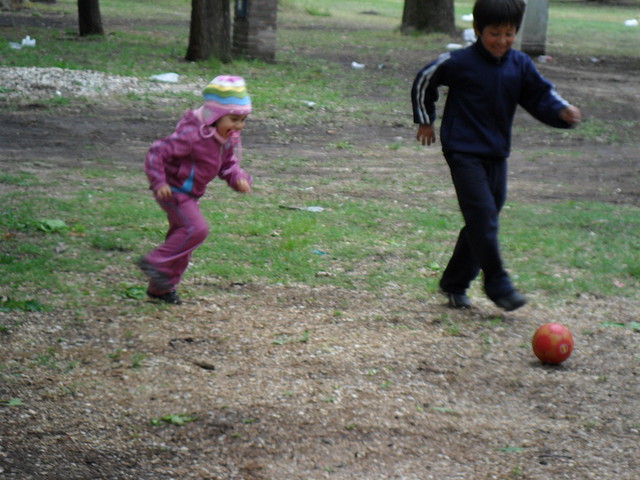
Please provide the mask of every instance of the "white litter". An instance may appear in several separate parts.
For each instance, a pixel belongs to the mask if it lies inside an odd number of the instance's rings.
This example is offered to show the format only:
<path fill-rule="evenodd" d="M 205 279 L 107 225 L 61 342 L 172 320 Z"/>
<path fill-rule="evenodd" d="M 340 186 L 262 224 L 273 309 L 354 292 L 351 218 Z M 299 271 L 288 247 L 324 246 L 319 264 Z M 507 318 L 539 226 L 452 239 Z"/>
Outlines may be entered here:
<path fill-rule="evenodd" d="M 353 61 L 351 64 L 352 69 L 364 69 L 366 65 Z"/>
<path fill-rule="evenodd" d="M 280 208 L 291 210 L 296 210 L 312 212 L 316 213 L 323 212 L 324 208 L 323 207 L 315 206 L 302 207 L 294 206 L 290 206 L 280 205 Z"/>
<path fill-rule="evenodd" d="M 463 31 L 463 40 L 468 43 L 472 43 L 476 41 L 476 34 L 474 29 L 472 28 L 468 28 Z"/>
<path fill-rule="evenodd" d="M 179 79 L 179 75 L 176 73 L 171 72 L 169 73 L 165 73 L 151 76 L 150 79 L 154 81 L 170 83 L 178 83 Z"/>
<path fill-rule="evenodd" d="M 31 38 L 28 34 L 26 37 L 22 39 L 21 44 L 24 47 L 35 47 L 36 45 L 36 40 Z"/>
<path fill-rule="evenodd" d="M 629 19 L 624 22 L 625 27 L 626 26 L 638 26 L 639 24 L 639 23 L 637 19 Z"/>

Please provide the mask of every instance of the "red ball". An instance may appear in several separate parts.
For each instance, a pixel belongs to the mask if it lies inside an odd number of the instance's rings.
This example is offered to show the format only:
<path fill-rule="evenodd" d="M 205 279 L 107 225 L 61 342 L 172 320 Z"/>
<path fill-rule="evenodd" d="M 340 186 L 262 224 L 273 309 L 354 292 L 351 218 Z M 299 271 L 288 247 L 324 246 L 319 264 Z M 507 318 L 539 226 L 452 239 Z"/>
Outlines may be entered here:
<path fill-rule="evenodd" d="M 540 326 L 533 335 L 532 342 L 533 353 L 544 363 L 553 364 L 559 364 L 566 360 L 571 354 L 573 347 L 573 339 L 570 330 L 563 325 L 556 323 L 548 323 Z"/>

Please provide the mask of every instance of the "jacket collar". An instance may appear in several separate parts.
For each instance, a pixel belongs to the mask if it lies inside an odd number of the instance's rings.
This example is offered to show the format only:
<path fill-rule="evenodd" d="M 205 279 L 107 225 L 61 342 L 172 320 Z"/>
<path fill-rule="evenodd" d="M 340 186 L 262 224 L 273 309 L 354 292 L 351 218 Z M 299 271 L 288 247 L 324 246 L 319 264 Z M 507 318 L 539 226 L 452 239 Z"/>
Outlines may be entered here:
<path fill-rule="evenodd" d="M 482 57 L 488 61 L 493 64 L 500 65 L 506 60 L 507 60 L 512 53 L 512 49 L 510 49 L 501 57 L 496 57 L 492 54 L 485 48 L 480 40 L 477 40 L 472 47 L 476 49 Z"/>

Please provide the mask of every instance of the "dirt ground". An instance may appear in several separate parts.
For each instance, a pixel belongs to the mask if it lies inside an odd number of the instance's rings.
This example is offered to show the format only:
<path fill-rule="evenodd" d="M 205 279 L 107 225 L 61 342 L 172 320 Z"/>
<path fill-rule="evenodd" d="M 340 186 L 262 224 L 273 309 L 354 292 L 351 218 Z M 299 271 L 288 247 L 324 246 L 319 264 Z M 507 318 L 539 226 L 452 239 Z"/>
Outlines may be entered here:
<path fill-rule="evenodd" d="M 0 477 L 7 480 L 168 479 L 301 480 L 326 479 L 480 480 L 487 479 L 637 480 L 640 476 L 640 332 L 630 328 L 611 328 L 605 322 L 631 323 L 639 321 L 638 299 L 582 295 L 551 305 L 532 291 L 530 305 L 506 315 L 478 296 L 471 311 L 451 311 L 433 291 L 421 302 L 391 287 L 380 294 L 306 285 L 216 284 L 209 293 L 178 308 L 158 308 L 152 319 L 116 302 L 86 308 L 82 323 L 69 311 L 0 313 L 1 319 L 21 324 L 0 336 Z M 58 167 L 81 168 L 98 150 L 126 177 L 140 178 L 140 163 L 150 142 L 169 131 L 177 116 L 104 102 L 49 112 L 34 102 L 23 102 L 11 110 L 0 110 L 0 167 L 4 172 L 31 171 L 44 179 L 57 177 Z M 514 138 L 509 198 L 520 201 L 587 199 L 639 207 L 638 131 L 620 131 L 621 143 L 611 144 L 604 137 L 580 141 L 558 134 Z M 565 97 L 582 107 L 586 122 L 640 119 L 639 65 L 637 60 L 556 58 L 539 67 Z M 276 128 L 257 114 L 244 135 L 245 150 L 261 152 L 252 159 L 252 172 L 266 186 L 271 176 L 326 176 L 315 168 L 276 173 L 270 167 L 270 159 L 295 155 L 312 160 L 322 159 L 336 134 L 318 125 L 286 125 L 292 140 L 282 142 Z M 414 131 L 409 114 L 383 125 L 341 124 L 340 137 L 371 152 L 362 165 L 370 174 L 393 175 L 388 156 L 373 153 L 402 137 L 403 146 L 395 152 L 415 175 L 448 178 L 437 149 L 426 153 L 412 148 Z M 537 325 L 560 320 L 574 332 L 575 349 L 569 360 L 556 368 L 539 364 L 528 344 Z M 379 74 L 391 76 L 404 86 L 423 62 L 424 53 L 410 52 L 402 59 L 391 59 Z M 54 351 L 56 363 L 78 362 L 71 371 L 34 366 L 45 345 Z M 359 194 L 396 201 L 429 202 L 429 198 L 407 199 L 395 191 L 372 191 Z M 137 279 L 136 272 L 105 272 L 105 282 Z M 161 420 L 164 415 L 188 414 L 196 419 L 180 426 Z M 515 127 L 528 129 L 535 122 L 519 111 Z M 325 181 L 316 187 L 319 197 L 336 187 Z M 130 368 L 139 353 L 145 356 L 140 368 Z M 22 406 L 6 406 L 10 398 L 21 398 Z M 553 154 L 570 146 L 573 156 Z M 2 185 L 2 194 L 18 186 Z"/>

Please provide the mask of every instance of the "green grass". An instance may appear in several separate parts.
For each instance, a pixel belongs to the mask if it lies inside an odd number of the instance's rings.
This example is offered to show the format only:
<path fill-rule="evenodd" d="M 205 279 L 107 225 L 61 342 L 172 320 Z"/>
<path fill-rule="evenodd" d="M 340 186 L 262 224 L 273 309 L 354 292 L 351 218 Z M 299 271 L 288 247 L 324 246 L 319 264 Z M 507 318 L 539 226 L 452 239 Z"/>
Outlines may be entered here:
<path fill-rule="evenodd" d="M 608 119 L 604 120 L 594 116 L 584 120 L 577 129 L 571 131 L 562 129 L 552 129 L 545 125 L 538 122 L 529 124 L 525 126 L 521 125 L 514 126 L 513 131 L 515 137 L 532 137 L 545 138 L 552 142 L 562 142 L 570 139 L 572 141 L 581 141 L 585 143 L 596 143 L 602 145 L 616 145 L 635 142 L 634 140 L 640 122 L 638 120 L 616 119 Z M 581 105 L 581 109 L 586 112 L 589 108 L 589 105 Z M 569 91 L 566 95 L 570 95 Z"/>
<path fill-rule="evenodd" d="M 380 200 L 351 198 L 347 201 L 328 198 L 318 202 L 325 210 L 317 213 L 280 207 L 292 203 L 286 194 L 240 196 L 221 185 L 216 191 L 216 203 L 204 199 L 202 207 L 212 228 L 211 240 L 199 247 L 189 274 L 193 278 L 214 278 L 219 283 L 248 282 L 326 284 L 377 291 L 392 285 L 401 285 L 404 293 L 418 297 L 435 288 L 438 274 L 446 262 L 460 220 L 452 203 L 426 208 L 412 208 Z M 5 197 L 9 207 L 2 212 L 1 263 L 5 296 L 14 297 L 25 283 L 32 288 L 55 291 L 64 296 L 79 299 L 93 291 L 102 296 L 112 295 L 112 286 L 104 285 L 100 272 L 113 263 L 127 268 L 136 256 L 160 241 L 164 235 L 165 219 L 155 204 L 144 191 L 127 188 L 94 196 L 90 208 L 86 208 L 87 191 L 81 191 L 73 198 L 61 199 L 32 195 L 27 199 L 16 196 Z M 640 250 L 640 240 L 635 233 L 640 230 L 640 211 L 635 208 L 593 203 L 561 203 L 534 205 L 516 204 L 506 209 L 503 220 L 504 252 L 507 263 L 518 275 L 517 282 L 526 290 L 566 296 L 578 292 L 612 295 L 634 295 L 640 276 L 640 264 L 635 253 Z M 58 232 L 45 232 L 37 227 L 39 221 L 53 217 L 64 221 L 68 228 Z M 134 222 L 130 213 L 133 204 L 136 213 Z"/>
<path fill-rule="evenodd" d="M 277 64 L 238 60 L 229 68 L 214 60 L 196 64 L 182 61 L 188 43 L 189 0 L 100 1 L 106 37 L 79 39 L 74 32 L 76 0 L 60 0 L 53 6 L 30 4 L 31 14 L 51 10 L 64 14 L 72 27 L 63 29 L 14 27 L 1 29 L 6 42 L 0 42 L 1 65 L 94 69 L 114 74 L 144 77 L 169 70 L 198 81 L 231 68 L 249 79 L 255 108 L 260 119 L 276 126 L 274 135 L 283 141 L 296 134 L 279 127 L 306 125 L 326 130 L 350 122 L 384 125 L 406 116 L 407 101 L 394 93 L 402 87 L 382 75 L 376 80 L 378 91 L 374 97 L 356 72 L 344 67 L 354 58 L 339 55 L 344 45 L 357 45 L 365 62 L 388 61 L 416 49 L 434 53 L 450 40 L 441 36 L 402 36 L 397 31 L 403 6 L 400 0 L 364 2 L 281 0 Z M 247 196 L 239 196 L 222 185 L 215 185 L 216 202 L 204 199 L 201 206 L 212 228 L 211 238 L 198 249 L 189 272 L 194 289 L 239 282 L 327 284 L 375 291 L 398 286 L 404 294 L 420 297 L 436 288 L 437 279 L 449 256 L 461 220 L 453 199 L 411 207 L 366 195 L 306 195 L 305 188 L 331 186 L 341 174 L 298 178 L 292 184 L 271 174 L 272 183 Z M 99 302 L 114 295 L 137 299 L 142 279 L 131 265 L 136 257 L 162 241 L 167 220 L 147 193 L 142 173 L 136 185 L 112 186 L 123 176 L 98 158 L 91 167 L 72 172 L 80 179 L 65 186 L 65 196 L 50 196 L 34 174 L 20 171 L 0 173 L 0 187 L 29 188 L 30 194 L 2 192 L 0 218 L 0 293 L 14 305 L 24 305 L 35 292 L 52 292 L 45 300 L 73 305 Z M 636 208 L 596 203 L 550 203 L 508 205 L 502 221 L 504 259 L 524 290 L 566 297 L 582 291 L 603 295 L 638 296 L 640 211 Z M 620 26 L 625 19 L 637 17 L 637 6 L 617 7 L 570 2 L 552 2 L 549 33 L 550 48 L 572 55 L 627 55 L 636 58 L 639 30 Z M 340 178 L 344 192 L 391 189 L 406 195 L 423 195 L 440 188 L 447 179 L 377 177 L 355 163 L 348 178 Z M 598 137 L 609 143 L 630 141 L 631 128 L 596 119 L 570 135 L 587 140 Z M 365 158 L 372 153 L 368 146 L 341 139 L 337 134 L 326 147 L 334 152 L 322 168 L 339 170 L 347 157 Z M 269 167 L 273 173 L 311 168 L 309 158 L 293 156 L 270 160 Z M 10 50 L 7 44 L 28 34 L 38 40 L 38 49 Z M 104 270 L 113 265 L 126 273 L 116 287 L 105 280 Z M 127 104 L 153 107 L 157 98 L 138 96 L 121 99 Z M 467 27 L 459 17 L 471 11 L 471 2 L 456 2 L 456 22 L 461 29 Z M 281 208 L 294 205 L 318 205 L 325 209 L 319 213 Z M 192 94 L 165 95 L 188 106 L 198 98 Z M 40 228 L 44 220 L 63 220 L 65 228 L 50 230 Z M 46 102 L 47 114 L 66 106 L 65 99 Z M 555 139 L 570 133 L 533 126 Z M 390 155 L 402 157 L 401 144 L 388 146 Z M 338 25 L 340 32 L 304 27 Z M 319 56 L 321 51 L 333 51 L 332 59 Z M 304 101 L 316 101 L 316 108 L 303 107 Z M 569 149 L 550 154 L 572 155 Z"/>
<path fill-rule="evenodd" d="M 640 261 L 636 253 L 640 250 L 640 240 L 636 234 L 640 229 L 640 212 L 635 208 L 585 202 L 568 202 L 553 204 L 531 205 L 516 205 L 507 217 L 518 216 L 514 221 L 507 221 L 505 232 L 509 239 L 506 248 L 515 272 L 519 273 L 519 282 L 527 287 L 550 294 L 561 291 L 565 295 L 580 293 L 633 295 L 639 281 Z"/>
<path fill-rule="evenodd" d="M 638 18 L 640 5 L 637 1 L 629 2 L 623 6 L 612 6 L 607 3 L 566 1 L 553 1 L 549 17 L 548 38 L 548 51 L 552 54 L 556 52 L 566 55 L 615 56 L 623 56 L 638 57 L 637 46 L 640 40 L 640 28 L 624 26 L 624 21 L 633 18 Z"/>

